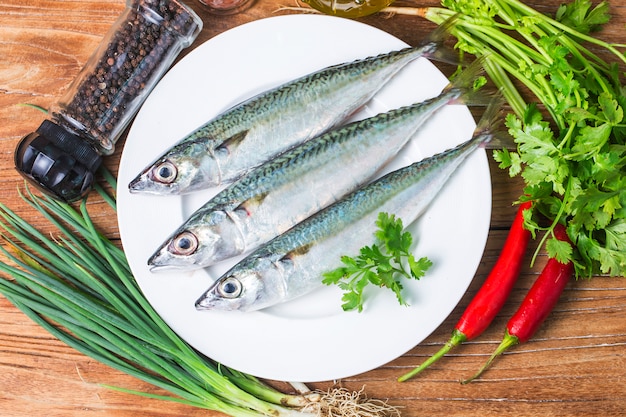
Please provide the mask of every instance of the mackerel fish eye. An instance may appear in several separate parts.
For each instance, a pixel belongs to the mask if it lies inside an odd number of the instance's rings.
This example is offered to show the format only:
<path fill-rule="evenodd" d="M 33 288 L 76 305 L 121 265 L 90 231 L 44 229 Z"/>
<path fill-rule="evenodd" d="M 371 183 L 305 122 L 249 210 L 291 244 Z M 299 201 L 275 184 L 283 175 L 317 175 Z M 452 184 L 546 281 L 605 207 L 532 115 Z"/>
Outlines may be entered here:
<path fill-rule="evenodd" d="M 233 299 L 238 297 L 241 295 L 243 288 L 241 282 L 236 278 L 232 277 L 228 277 L 218 284 L 217 289 L 219 295 L 225 298 Z"/>
<path fill-rule="evenodd" d="M 165 184 L 169 184 L 173 183 L 177 176 L 177 168 L 173 163 L 167 160 L 154 167 L 152 172 L 155 180 L 161 183 Z"/>
<path fill-rule="evenodd" d="M 172 241 L 171 246 L 171 250 L 174 254 L 184 256 L 190 255 L 194 253 L 198 248 L 199 244 L 197 237 L 192 233 L 188 231 L 184 231 L 176 236 Z"/>

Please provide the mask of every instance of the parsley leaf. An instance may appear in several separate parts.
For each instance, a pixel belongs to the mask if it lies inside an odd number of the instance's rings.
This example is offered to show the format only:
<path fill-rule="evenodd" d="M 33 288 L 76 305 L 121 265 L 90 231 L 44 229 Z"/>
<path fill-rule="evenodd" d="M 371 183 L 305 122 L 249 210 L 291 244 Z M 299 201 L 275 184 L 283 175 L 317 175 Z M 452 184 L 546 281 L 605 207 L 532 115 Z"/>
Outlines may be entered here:
<path fill-rule="evenodd" d="M 626 62 L 626 45 L 609 43 L 589 35 L 609 20 L 609 2 L 603 1 L 594 6 L 590 0 L 575 0 L 561 6 L 553 18 L 516 0 L 442 0 L 442 8 L 431 8 L 427 18 L 439 24 L 456 15 L 451 32 L 458 39 L 457 48 L 485 59 L 485 70 L 497 87 L 503 90 L 514 113 L 507 116 L 506 125 L 515 143 L 515 147 L 494 152 L 494 158 L 501 168 L 508 170 L 510 176 L 522 176 L 525 186 L 520 201 L 530 200 L 534 203 L 525 218 L 525 227 L 537 237 L 537 232 L 545 232 L 536 251 L 544 249 L 561 261 L 573 261 L 577 277 L 589 277 L 600 274 L 626 276 L 626 125 L 625 121 L 626 95 L 624 66 Z M 551 237 L 555 224 L 565 224 L 573 246 L 562 245 Z M 536 103 L 526 104 L 511 76 L 534 95 Z"/>
<path fill-rule="evenodd" d="M 375 232 L 376 243 L 370 246 L 361 247 L 358 257 L 342 256 L 341 261 L 343 266 L 323 274 L 323 283 L 327 285 L 337 285 L 344 292 L 342 298 L 342 307 L 344 311 L 357 310 L 361 313 L 365 303 L 364 290 L 369 284 L 382 288 L 386 287 L 392 291 L 401 305 L 408 305 L 402 293 L 403 287 L 401 279 L 420 279 L 433 264 L 426 256 L 416 260 L 410 250 L 413 240 L 412 234 L 403 231 L 404 227 L 401 219 L 387 213 L 380 212 L 376 224 L 378 228 Z"/>
<path fill-rule="evenodd" d="M 592 4 L 590 0 L 574 0 L 573 4 L 564 4 L 560 6 L 556 14 L 556 19 L 574 29 L 582 33 L 586 34 L 592 31 L 598 30 L 600 26 L 608 22 L 610 18 L 609 13 L 609 6 L 607 2 L 602 2 L 590 11 Z"/>

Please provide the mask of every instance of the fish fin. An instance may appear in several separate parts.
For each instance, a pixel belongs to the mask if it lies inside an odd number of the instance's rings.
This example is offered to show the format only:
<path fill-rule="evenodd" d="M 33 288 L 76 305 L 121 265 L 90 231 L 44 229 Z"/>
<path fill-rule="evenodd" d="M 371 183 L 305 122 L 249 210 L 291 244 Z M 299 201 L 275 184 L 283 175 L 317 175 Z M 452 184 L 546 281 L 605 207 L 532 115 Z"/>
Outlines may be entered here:
<path fill-rule="evenodd" d="M 479 136 L 486 137 L 481 146 L 488 149 L 500 149 L 503 147 L 510 147 L 513 142 L 512 138 L 504 128 L 504 104 L 507 102 L 500 91 L 493 98 L 478 123 L 474 131 L 474 137 Z"/>
<path fill-rule="evenodd" d="M 461 65 L 462 60 L 458 53 L 451 49 L 444 46 L 440 46 L 431 52 L 432 53 L 427 54 L 427 58 L 431 60 L 453 65 Z"/>
<path fill-rule="evenodd" d="M 444 45 L 444 41 L 451 36 L 451 28 L 455 25 L 458 18 L 458 14 L 449 18 L 429 34 L 421 43 L 422 46 L 435 43 L 436 47 L 431 49 L 431 51 L 425 56 L 429 59 L 455 65 L 460 65 L 462 60 L 458 52 Z"/>
<path fill-rule="evenodd" d="M 223 141 L 220 145 L 215 148 L 215 152 L 217 153 L 221 151 L 225 151 L 230 152 L 229 149 L 233 149 L 238 147 L 240 143 L 244 140 L 248 133 L 248 129 L 235 134 L 229 138 Z"/>
<path fill-rule="evenodd" d="M 502 130 L 498 130 L 492 133 L 492 138 L 489 142 L 485 143 L 483 147 L 486 149 L 494 150 L 511 149 L 515 149 L 516 145 L 513 137 L 506 131 Z"/>
<path fill-rule="evenodd" d="M 462 104 L 470 106 L 488 106 L 500 93 L 496 89 L 491 89 L 486 85 L 488 81 L 484 74 L 485 73 L 484 62 L 484 56 L 475 60 L 463 70 L 459 69 L 456 73 L 451 76 L 451 82 L 442 90 L 446 92 L 457 89 L 463 93 L 458 97 L 449 104 Z"/>
<path fill-rule="evenodd" d="M 264 192 L 246 200 L 235 208 L 235 211 L 245 211 L 249 216 L 251 211 L 249 207 L 256 205 L 256 206 L 260 205 L 267 196 L 269 192 Z"/>
<path fill-rule="evenodd" d="M 452 28 L 457 22 L 460 14 L 458 13 L 443 21 L 435 30 L 434 29 L 422 43 L 428 43 L 432 42 L 437 43 L 443 43 L 446 39 L 450 37 Z"/>
<path fill-rule="evenodd" d="M 313 245 L 312 243 L 308 243 L 308 244 L 301 245 L 290 251 L 283 256 L 282 257 L 279 262 L 293 262 L 293 259 L 297 257 L 298 256 L 302 256 L 307 254 Z"/>

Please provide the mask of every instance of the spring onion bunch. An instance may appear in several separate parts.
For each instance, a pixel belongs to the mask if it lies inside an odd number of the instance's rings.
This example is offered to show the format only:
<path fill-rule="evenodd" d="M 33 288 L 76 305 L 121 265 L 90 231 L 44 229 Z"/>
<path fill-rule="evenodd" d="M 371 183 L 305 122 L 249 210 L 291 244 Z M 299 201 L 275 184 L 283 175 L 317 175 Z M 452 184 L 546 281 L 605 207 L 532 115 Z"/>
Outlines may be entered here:
<path fill-rule="evenodd" d="M 86 199 L 77 207 L 31 193 L 27 188 L 22 198 L 58 230 L 53 238 L 41 232 L 4 205 L 0 203 L 0 227 L 3 231 L 0 252 L 5 256 L 0 261 L 0 293 L 30 318 L 68 346 L 102 363 L 167 391 L 172 395 L 159 395 L 111 386 L 107 388 L 152 398 L 172 401 L 196 407 L 217 411 L 237 417 L 302 417 L 358 415 L 362 417 L 400 416 L 399 410 L 383 401 L 366 397 L 362 392 L 352 392 L 344 388 L 334 387 L 325 392 L 311 391 L 297 395 L 280 392 L 257 378 L 216 363 L 197 352 L 170 329 L 145 298 L 133 277 L 124 252 L 95 228 L 87 209 Z M 98 194 L 115 209 L 115 200 L 97 185 Z M 105 170 L 104 176 L 115 190 L 115 179 Z M 305 391 L 306 386 L 298 384 L 298 391 Z"/>
<path fill-rule="evenodd" d="M 6 260 L 0 262 L 0 293 L 30 318 L 64 343 L 97 361 L 168 391 L 171 395 L 157 395 L 118 387 L 106 386 L 111 389 L 152 398 L 172 401 L 195 407 L 217 411 L 236 417 L 311 417 L 320 416 L 331 417 L 353 415 L 364 417 L 400 416 L 398 409 L 380 400 L 367 398 L 362 391 L 352 392 L 342 387 L 333 387 L 326 392 L 316 391 L 300 395 L 284 394 L 252 376 L 215 363 L 191 348 L 168 327 L 143 296 L 132 275 L 123 251 L 96 230 L 89 216 L 85 201 L 77 208 L 46 197 L 39 197 L 28 191 L 22 197 L 58 229 L 57 235 L 50 239 L 4 205 L 0 203 L 0 226 L 4 243 L 0 249 Z M 98 193 L 115 208 L 115 201 L 97 185 Z M 298 384 L 298 390 L 306 391 L 306 386 Z"/>
<path fill-rule="evenodd" d="M 4 230 L 2 251 L 8 262 L 0 262 L 0 270 L 5 276 L 0 281 L 0 293 L 32 319 L 56 337 L 78 351 L 112 367 L 170 392 L 173 396 L 162 396 L 124 390 L 146 396 L 170 400 L 235 416 L 311 416 L 316 415 L 297 410 L 310 402 L 306 396 L 286 395 L 273 389 L 254 377 L 217 365 L 191 348 L 172 331 L 155 312 L 142 294 L 132 276 L 123 251 L 96 230 L 89 216 L 85 201 L 77 208 L 46 197 L 38 197 L 28 191 L 22 197 L 58 229 L 58 234 L 53 238 L 44 235 L 5 206 L 0 204 L 0 225 Z"/>
<path fill-rule="evenodd" d="M 157 395 L 124 388 L 107 386 L 112 389 L 153 398 L 172 401 L 240 417 L 276 416 L 299 417 L 359 415 L 366 417 L 399 416 L 398 410 L 382 401 L 365 397 L 362 393 L 335 387 L 325 392 L 317 391 L 299 395 L 284 394 L 252 376 L 218 364 L 194 350 L 175 334 L 152 308 L 134 280 L 123 251 L 98 231 L 90 218 L 85 200 L 78 208 L 50 198 L 37 196 L 27 189 L 22 198 L 58 230 L 52 238 L 41 232 L 4 205 L 0 203 L 0 225 L 3 241 L 0 251 L 4 256 L 0 263 L 0 293 L 30 318 L 68 346 L 104 364 L 168 391 L 172 395 Z M 115 200 L 97 185 L 97 192 L 115 209 Z M 115 188 L 114 179 L 108 172 L 104 173 L 111 187 Z"/>
<path fill-rule="evenodd" d="M 72 206 L 47 197 L 38 197 L 27 189 L 27 194 L 20 196 L 57 228 L 58 235 L 51 239 L 0 202 L 0 235 L 3 240 L 0 251 L 6 258 L 0 260 L 0 293 L 35 322 L 72 348 L 104 364 L 168 391 L 172 396 L 151 394 L 112 386 L 107 388 L 147 397 L 172 401 L 196 407 L 217 411 L 237 417 L 273 416 L 278 417 L 344 417 L 350 415 L 365 417 L 401 416 L 398 409 L 381 400 L 368 398 L 362 391 L 352 392 L 342 387 L 332 387 L 326 392 L 319 391 L 311 392 L 303 383 L 291 383 L 301 395 L 285 394 L 269 386 L 257 378 L 216 363 L 194 350 L 166 325 L 143 295 L 133 277 L 124 252 L 97 230 L 89 215 L 85 198 L 78 210 Z M 116 210 L 116 201 L 98 183 L 94 187 L 103 200 Z M 116 189 L 116 180 L 105 167 L 100 172 L 111 189 Z M 47 113 L 47 108 L 25 104 Z"/>

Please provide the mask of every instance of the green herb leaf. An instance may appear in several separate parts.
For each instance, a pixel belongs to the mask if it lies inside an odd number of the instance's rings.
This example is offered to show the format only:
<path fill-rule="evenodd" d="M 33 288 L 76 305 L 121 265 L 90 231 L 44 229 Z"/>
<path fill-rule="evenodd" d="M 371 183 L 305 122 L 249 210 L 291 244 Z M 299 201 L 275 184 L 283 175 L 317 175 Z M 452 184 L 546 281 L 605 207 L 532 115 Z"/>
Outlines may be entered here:
<path fill-rule="evenodd" d="M 404 227 L 401 219 L 381 211 L 376 222 L 377 228 L 374 235 L 378 243 L 362 247 L 358 257 L 342 256 L 341 261 L 343 266 L 324 273 L 322 282 L 327 285 L 336 285 L 345 292 L 342 297 L 342 307 L 344 311 L 358 310 L 360 313 L 363 309 L 365 300 L 364 291 L 369 284 L 382 288 L 386 287 L 392 291 L 401 305 L 408 305 L 402 293 L 403 287 L 401 279 L 420 279 L 433 264 L 428 258 L 423 257 L 416 261 L 410 250 L 414 237 L 408 232 L 403 232 Z"/>
<path fill-rule="evenodd" d="M 624 121 L 626 95 L 624 66 L 626 62 L 626 45 L 612 44 L 588 35 L 609 20 L 609 2 L 603 1 L 594 7 L 590 0 L 575 0 L 560 7 L 554 19 L 518 0 L 442 0 L 442 8 L 430 8 L 426 18 L 440 24 L 455 15 L 455 24 L 451 31 L 458 38 L 457 48 L 479 57 L 486 56 L 486 71 L 496 86 L 502 90 L 515 114 L 508 115 L 506 123 L 518 149 L 493 152 L 495 160 L 513 176 L 520 175 L 526 183 L 520 200 L 533 200 L 532 208 L 525 217 L 525 225 L 535 236 L 537 231 L 544 231 L 549 238 L 556 223 L 566 224 L 573 245 L 570 249 L 546 237 L 536 250 L 545 249 L 552 255 L 573 260 L 577 277 L 589 277 L 600 273 L 626 277 L 626 235 L 622 230 L 626 215 L 626 128 Z M 535 95 L 536 103 L 525 104 L 512 78 L 526 87 Z"/>
<path fill-rule="evenodd" d="M 568 242 L 557 239 L 553 237 L 547 240 L 546 249 L 550 258 L 554 258 L 561 263 L 565 264 L 572 260 L 572 246 Z"/>
<path fill-rule="evenodd" d="M 574 0 L 574 2 L 569 4 L 564 4 L 560 6 L 556 14 L 556 19 L 579 32 L 586 34 L 599 29 L 600 26 L 608 22 L 610 18 L 609 11 L 609 6 L 607 2 L 601 2 L 596 7 L 591 10 L 592 2 L 589 0 Z"/>
<path fill-rule="evenodd" d="M 598 99 L 598 103 L 607 123 L 613 126 L 617 125 L 623 121 L 624 115 L 622 107 L 619 105 L 618 100 L 614 99 L 611 95 L 605 92 L 599 95 Z"/>
<path fill-rule="evenodd" d="M 431 260 L 426 257 L 423 257 L 416 261 L 413 255 L 409 255 L 408 260 L 409 265 L 413 278 L 419 279 L 424 276 L 426 272 L 433 264 Z"/>
<path fill-rule="evenodd" d="M 78 209 L 45 196 L 37 197 L 27 189 L 24 199 L 57 229 L 52 235 L 43 233 L 0 203 L 0 227 L 4 241 L 0 248 L 3 259 L 0 263 L 0 293 L 28 316 L 64 343 L 102 363 L 168 391 L 172 395 L 158 395 L 125 390 L 136 394 L 173 401 L 237 416 L 279 415 L 285 408 L 276 405 L 302 400 L 299 396 L 284 394 L 266 385 L 257 384 L 249 392 L 229 377 L 237 372 L 218 365 L 194 350 L 174 333 L 153 309 L 138 287 L 122 250 L 97 231 L 87 211 L 88 204 L 84 200 Z"/>

